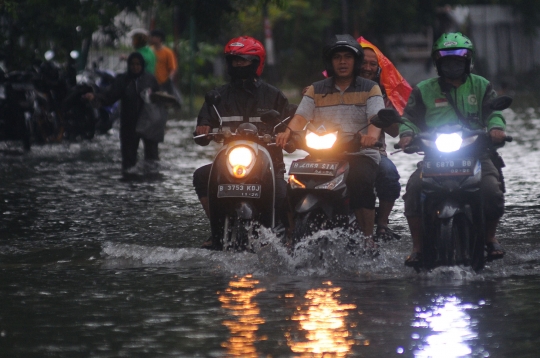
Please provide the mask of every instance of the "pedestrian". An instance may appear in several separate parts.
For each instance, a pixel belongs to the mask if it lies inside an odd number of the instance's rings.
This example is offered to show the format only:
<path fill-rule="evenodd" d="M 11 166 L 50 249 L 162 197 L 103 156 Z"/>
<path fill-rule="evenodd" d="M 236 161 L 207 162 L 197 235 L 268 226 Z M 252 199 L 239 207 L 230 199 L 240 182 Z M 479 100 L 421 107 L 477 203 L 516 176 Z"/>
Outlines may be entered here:
<path fill-rule="evenodd" d="M 134 49 L 142 55 L 145 61 L 145 69 L 148 73 L 155 74 L 156 56 L 154 52 L 150 46 L 148 46 L 149 33 L 146 29 L 138 28 L 129 32 L 128 36 L 132 37 L 132 44 Z"/>
<path fill-rule="evenodd" d="M 155 76 L 157 81 L 161 88 L 171 94 L 173 94 L 171 89 L 177 70 L 177 61 L 174 52 L 168 47 L 164 45 L 165 35 L 163 31 L 159 30 L 154 30 L 150 32 L 150 43 L 155 54 L 156 58 Z"/>
<path fill-rule="evenodd" d="M 151 173 L 157 170 L 159 158 L 158 147 L 158 141 L 143 139 L 137 134 L 136 129 L 137 122 L 143 110 L 145 103 L 143 96 L 149 92 L 154 93 L 159 91 L 159 86 L 154 76 L 144 70 L 145 62 L 143 56 L 138 52 L 134 52 L 129 55 L 127 62 L 128 68 L 126 72 L 117 76 L 111 86 L 103 93 L 96 94 L 88 93 L 82 97 L 94 102 L 96 106 L 105 106 L 110 105 L 119 100 L 121 101 L 120 139 L 122 160 L 122 172 L 125 178 L 130 178 L 138 173 L 138 169 L 136 168 L 138 147 L 141 138 L 143 140 L 144 148 L 144 170 Z"/>

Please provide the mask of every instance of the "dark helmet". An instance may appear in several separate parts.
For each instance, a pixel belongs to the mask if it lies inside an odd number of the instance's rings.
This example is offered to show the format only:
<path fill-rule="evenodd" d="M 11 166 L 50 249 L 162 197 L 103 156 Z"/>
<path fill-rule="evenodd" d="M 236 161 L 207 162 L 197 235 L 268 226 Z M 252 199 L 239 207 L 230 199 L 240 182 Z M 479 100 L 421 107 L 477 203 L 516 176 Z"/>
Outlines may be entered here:
<path fill-rule="evenodd" d="M 468 74 L 472 71 L 473 63 L 474 47 L 471 40 L 466 36 L 459 32 L 454 33 L 445 33 L 436 40 L 432 48 L 432 58 L 437 68 L 438 73 L 441 77 L 440 61 L 443 57 L 450 56 L 464 57 L 467 61 L 465 69 L 466 74 Z"/>
<path fill-rule="evenodd" d="M 351 35 L 347 34 L 343 34 L 339 35 L 334 35 L 324 48 L 323 51 L 323 56 L 325 69 L 329 77 L 335 75 L 332 64 L 332 57 L 336 51 L 349 51 L 353 53 L 355 57 L 354 76 L 358 76 L 359 75 L 364 58 L 364 52 L 362 48 L 359 44 Z"/>
<path fill-rule="evenodd" d="M 253 61 L 253 67 L 257 76 L 262 74 L 265 63 L 266 52 L 264 47 L 261 42 L 254 38 L 249 36 L 241 36 L 230 40 L 226 45 L 224 51 L 225 56 L 229 65 L 231 58 L 235 56 L 241 57 L 248 60 Z"/>

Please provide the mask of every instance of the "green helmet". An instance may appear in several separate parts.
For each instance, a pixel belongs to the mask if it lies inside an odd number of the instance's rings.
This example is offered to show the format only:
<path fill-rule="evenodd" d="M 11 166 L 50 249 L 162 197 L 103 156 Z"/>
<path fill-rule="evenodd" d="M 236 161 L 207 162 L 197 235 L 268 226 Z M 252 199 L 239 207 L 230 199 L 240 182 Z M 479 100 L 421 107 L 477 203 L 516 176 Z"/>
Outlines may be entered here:
<path fill-rule="evenodd" d="M 439 75 L 441 75 L 439 60 L 446 56 L 456 56 L 465 57 L 467 60 L 466 73 L 470 73 L 473 65 L 472 61 L 474 52 L 474 47 L 472 41 L 466 36 L 459 32 L 454 33 L 445 33 L 438 38 L 433 45 L 431 56 L 437 68 Z"/>

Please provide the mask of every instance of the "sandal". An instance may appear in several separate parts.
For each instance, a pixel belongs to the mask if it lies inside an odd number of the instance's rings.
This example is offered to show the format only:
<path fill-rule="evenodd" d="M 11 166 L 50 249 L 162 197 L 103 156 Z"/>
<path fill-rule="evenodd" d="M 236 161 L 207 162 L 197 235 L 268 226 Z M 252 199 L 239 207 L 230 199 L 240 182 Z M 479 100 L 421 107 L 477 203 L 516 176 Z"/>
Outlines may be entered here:
<path fill-rule="evenodd" d="M 412 252 L 406 259 L 404 265 L 410 267 L 415 267 L 419 265 L 422 259 L 422 253 L 420 252 Z"/>
<path fill-rule="evenodd" d="M 488 242 L 487 244 L 486 242 L 487 259 L 488 261 L 492 261 L 494 260 L 503 258 L 505 254 L 505 251 L 501 244 L 497 242 Z"/>
<path fill-rule="evenodd" d="M 365 255 L 371 256 L 373 258 L 379 256 L 379 246 L 376 242 L 373 237 L 369 236 L 370 237 L 365 237 L 364 242 L 364 246 L 363 250 Z"/>
<path fill-rule="evenodd" d="M 393 239 L 397 240 L 401 240 L 401 236 L 397 234 L 387 226 L 383 225 L 377 225 L 375 236 L 376 239 L 379 240 L 388 241 Z"/>

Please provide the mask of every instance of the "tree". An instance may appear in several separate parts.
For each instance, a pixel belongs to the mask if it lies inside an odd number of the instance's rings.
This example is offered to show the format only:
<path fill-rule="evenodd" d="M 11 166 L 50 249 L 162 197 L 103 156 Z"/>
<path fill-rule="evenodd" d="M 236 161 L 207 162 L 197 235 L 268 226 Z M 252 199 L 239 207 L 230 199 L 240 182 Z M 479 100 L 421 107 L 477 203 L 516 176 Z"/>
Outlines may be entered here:
<path fill-rule="evenodd" d="M 83 40 L 91 37 L 92 33 L 101 27 L 112 29 L 114 17 L 123 10 L 135 11 L 142 6 L 150 4 L 150 0 L 113 0 L 103 1 L 81 0 L 74 1 L 54 0 L 3 0 L 0 4 L 0 17 L 2 21 L 1 43 L 5 44 L 2 49 L 5 64 L 9 68 L 17 68 L 30 64 L 34 59 L 39 58 L 47 50 L 53 48 L 61 59 L 73 49 L 79 49 Z"/>

